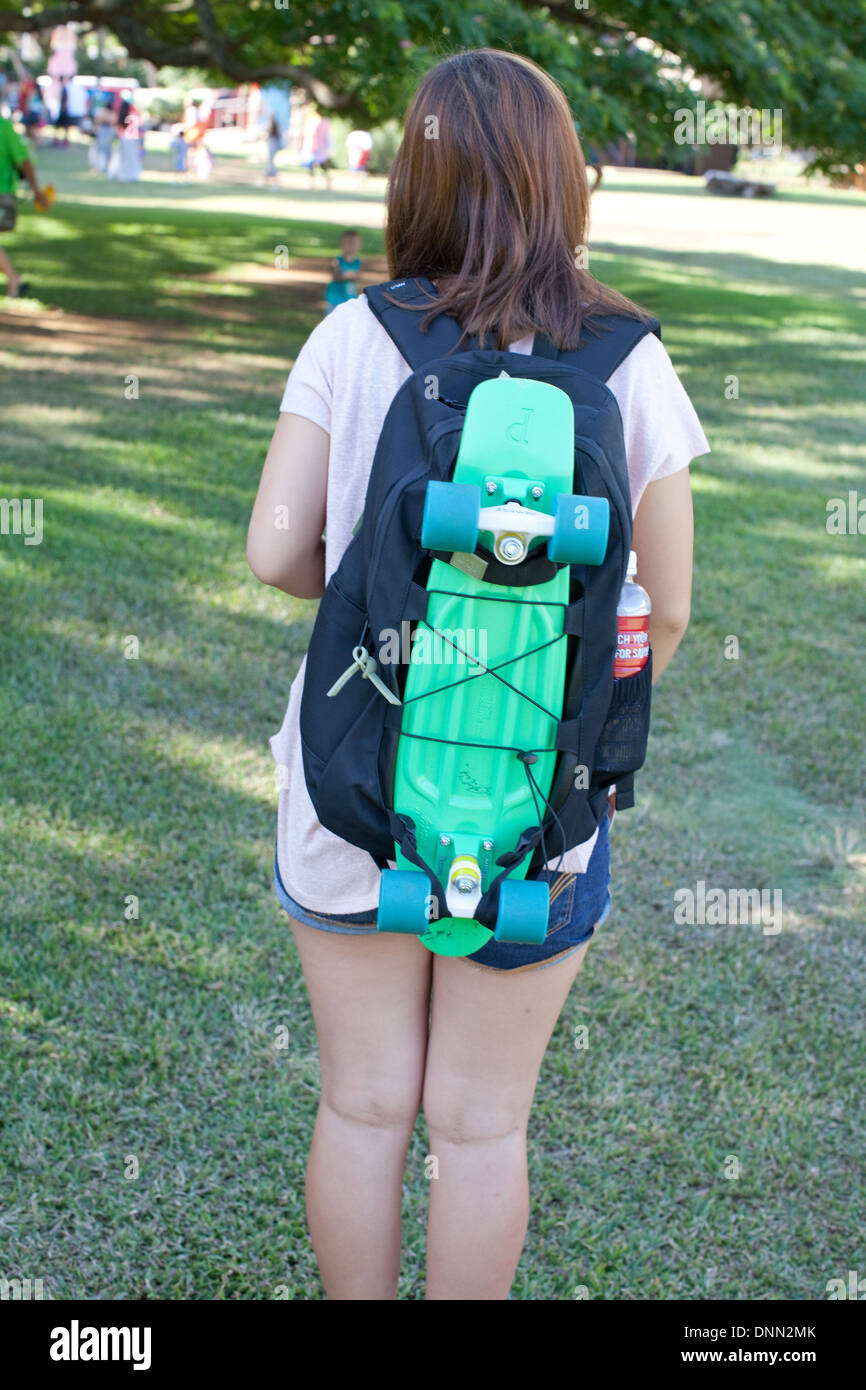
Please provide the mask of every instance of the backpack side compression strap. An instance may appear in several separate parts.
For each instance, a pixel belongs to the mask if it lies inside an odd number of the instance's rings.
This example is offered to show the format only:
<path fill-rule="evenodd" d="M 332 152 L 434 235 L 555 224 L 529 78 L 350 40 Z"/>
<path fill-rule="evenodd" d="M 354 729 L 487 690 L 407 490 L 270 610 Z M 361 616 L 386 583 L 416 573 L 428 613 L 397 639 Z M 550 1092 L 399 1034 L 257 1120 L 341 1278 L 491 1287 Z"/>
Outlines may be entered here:
<path fill-rule="evenodd" d="M 604 315 L 593 321 L 607 330 L 600 334 L 586 335 L 579 350 L 561 351 L 539 332 L 535 336 L 533 354 L 566 362 L 595 376 L 605 383 L 642 339 L 651 332 L 661 339 L 661 330 L 658 320 L 653 318 L 647 322 L 621 315 Z"/>
<path fill-rule="evenodd" d="M 420 322 L 426 315 L 415 308 L 405 310 L 402 305 L 418 305 L 427 310 L 437 299 L 437 290 L 430 280 L 424 277 L 414 277 L 368 287 L 364 290 L 370 309 L 388 333 L 413 371 L 427 362 L 446 355 L 455 348 L 461 336 L 461 328 L 454 318 L 440 313 L 431 322 L 426 332 L 421 331 Z M 463 343 L 466 350 L 475 345 L 475 340 L 467 337 Z M 398 299 L 400 304 L 392 304 L 391 299 Z"/>

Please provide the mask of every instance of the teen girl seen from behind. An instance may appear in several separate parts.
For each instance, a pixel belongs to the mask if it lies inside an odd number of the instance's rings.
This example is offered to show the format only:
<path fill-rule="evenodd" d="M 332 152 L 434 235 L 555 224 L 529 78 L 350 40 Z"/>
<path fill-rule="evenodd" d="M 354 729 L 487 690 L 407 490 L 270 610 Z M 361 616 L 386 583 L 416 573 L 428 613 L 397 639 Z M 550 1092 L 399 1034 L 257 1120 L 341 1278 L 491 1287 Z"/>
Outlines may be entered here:
<path fill-rule="evenodd" d="M 505 1300 L 509 1295 L 528 1223 L 527 1132 L 539 1068 L 591 937 L 610 911 L 608 818 L 588 843 L 571 850 L 546 872 L 551 898 L 549 936 L 539 947 L 490 942 L 473 959 L 432 955 L 416 937 L 375 932 L 380 874 L 372 857 L 320 826 L 307 793 L 298 738 L 304 662 L 292 686 L 286 717 L 271 746 L 282 772 L 275 869 L 276 895 L 288 911 L 311 1002 L 320 1052 L 321 1094 L 308 1162 L 306 1192 L 309 1229 L 327 1296 L 338 1300 L 394 1300 L 400 1267 L 402 1182 L 407 1150 L 420 1109 L 439 1174 L 429 1185 L 426 1298 L 434 1300 Z M 597 314 L 647 315 L 577 265 L 588 234 L 589 196 L 584 161 L 566 98 L 556 83 L 535 64 L 514 54 L 485 49 L 455 54 L 425 75 L 412 101 L 388 185 L 386 247 L 391 278 L 428 276 L 437 288 L 440 306 L 488 347 L 530 354 L 536 331 L 562 350 L 589 341 Z M 300 598 L 319 598 L 352 537 L 385 414 L 411 370 L 361 295 L 340 305 L 313 330 L 291 371 L 251 518 L 247 554 L 259 580 Z M 693 526 L 688 463 L 708 448 L 697 417 L 658 338 L 649 333 L 608 380 L 623 417 L 640 579 L 652 599 L 650 637 L 657 677 L 672 658 L 689 622 Z M 275 516 L 288 507 L 291 529 L 276 529 Z M 437 138 L 427 138 L 435 115 Z"/>

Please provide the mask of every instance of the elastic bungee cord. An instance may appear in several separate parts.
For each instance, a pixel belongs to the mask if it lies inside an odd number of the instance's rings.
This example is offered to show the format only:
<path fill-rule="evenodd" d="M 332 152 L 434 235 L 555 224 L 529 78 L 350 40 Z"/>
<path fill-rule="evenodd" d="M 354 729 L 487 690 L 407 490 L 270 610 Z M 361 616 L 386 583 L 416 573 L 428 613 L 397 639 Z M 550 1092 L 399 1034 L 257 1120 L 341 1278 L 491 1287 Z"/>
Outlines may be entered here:
<path fill-rule="evenodd" d="M 543 815 L 539 810 L 539 796 L 549 811 L 560 833 L 562 846 L 557 864 L 557 872 L 565 851 L 566 839 L 564 829 L 556 811 L 533 775 L 530 764 L 536 762 L 538 754 L 556 752 L 557 748 L 522 749 L 508 745 L 482 743 L 468 740 L 446 739 L 429 735 L 411 734 L 401 729 L 398 736 L 440 743 L 449 746 L 466 746 L 514 752 L 522 763 L 525 771 L 541 835 L 541 847 L 545 865 L 548 861 Z M 553 645 L 568 635 L 564 632 L 536 646 L 489 667 L 480 661 L 423 618 L 419 620 L 433 634 L 440 637 L 458 652 L 480 669 L 447 685 L 411 697 L 402 703 L 406 705 L 459 686 L 486 674 L 494 676 L 498 681 L 559 724 L 560 718 L 499 674 L 502 668 L 524 659 Z M 567 608 L 562 602 L 496 598 L 478 595 L 482 601 L 506 602 L 537 605 L 540 601 L 546 606 Z M 460 598 L 467 596 L 451 591 L 436 589 L 427 592 Z"/>

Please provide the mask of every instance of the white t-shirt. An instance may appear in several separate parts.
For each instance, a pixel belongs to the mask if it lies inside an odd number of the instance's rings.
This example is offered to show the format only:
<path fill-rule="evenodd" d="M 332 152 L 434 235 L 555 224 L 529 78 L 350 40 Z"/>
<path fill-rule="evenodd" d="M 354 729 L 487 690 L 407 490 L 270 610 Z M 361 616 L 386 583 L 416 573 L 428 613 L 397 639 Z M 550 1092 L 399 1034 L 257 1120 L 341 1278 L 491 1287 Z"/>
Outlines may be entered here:
<path fill-rule="evenodd" d="M 329 580 L 351 539 L 353 527 L 362 511 L 375 449 L 391 400 L 412 371 L 361 295 L 340 305 L 318 324 L 302 347 L 288 380 L 280 411 L 304 416 L 329 433 L 330 441 L 326 511 L 325 572 Z M 299 714 L 306 657 L 292 685 L 284 723 L 269 743 L 280 772 L 277 848 L 280 877 L 290 896 L 315 913 L 341 914 L 374 911 L 378 904 L 380 872 L 370 855 L 321 827 L 307 792 L 300 750 Z M 608 380 L 623 419 L 633 514 L 648 483 L 673 474 L 710 449 L 696 414 L 661 342 L 648 334 Z M 550 864 L 567 872 L 585 872 L 596 836 Z M 532 335 L 510 345 L 510 351 L 530 353 Z"/>

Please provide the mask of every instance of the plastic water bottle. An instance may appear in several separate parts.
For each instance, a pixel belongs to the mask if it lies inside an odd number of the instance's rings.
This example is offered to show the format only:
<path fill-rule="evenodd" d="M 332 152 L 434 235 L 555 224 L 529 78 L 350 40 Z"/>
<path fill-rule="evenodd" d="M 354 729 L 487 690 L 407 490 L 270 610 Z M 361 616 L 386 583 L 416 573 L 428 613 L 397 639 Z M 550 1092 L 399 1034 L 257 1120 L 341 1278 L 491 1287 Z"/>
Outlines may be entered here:
<path fill-rule="evenodd" d="M 650 597 L 644 588 L 636 582 L 637 558 L 635 551 L 630 551 L 626 579 L 623 585 L 617 610 L 618 630 L 614 667 L 614 677 L 618 679 L 634 676 L 646 665 L 649 655 L 649 622 L 651 611 Z"/>

